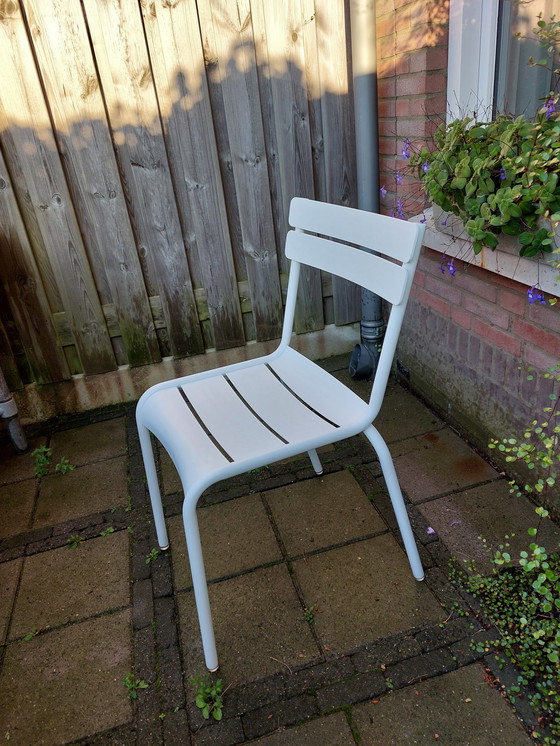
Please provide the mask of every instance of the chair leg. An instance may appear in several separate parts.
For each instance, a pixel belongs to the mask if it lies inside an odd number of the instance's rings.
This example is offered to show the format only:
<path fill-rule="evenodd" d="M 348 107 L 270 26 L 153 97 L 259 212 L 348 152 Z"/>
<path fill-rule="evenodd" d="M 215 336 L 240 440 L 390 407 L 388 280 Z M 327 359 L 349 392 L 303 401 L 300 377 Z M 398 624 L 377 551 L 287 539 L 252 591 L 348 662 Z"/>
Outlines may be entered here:
<path fill-rule="evenodd" d="M 313 467 L 317 475 L 323 474 L 323 468 L 317 453 L 314 449 L 307 452 L 309 456 Z"/>
<path fill-rule="evenodd" d="M 423 580 L 425 576 L 400 487 L 390 452 L 384 440 L 375 427 L 369 426 L 364 432 L 377 453 L 383 474 L 389 493 L 399 528 L 413 575 L 419 581 Z"/>
<path fill-rule="evenodd" d="M 207 585 L 202 552 L 198 522 L 196 514 L 196 505 L 199 495 L 188 495 L 185 490 L 185 500 L 183 506 L 183 520 L 189 560 L 202 642 L 206 666 L 210 672 L 216 671 L 219 667 Z"/>
<path fill-rule="evenodd" d="M 156 530 L 158 542 L 161 550 L 165 550 L 169 548 L 169 541 L 166 528 L 161 496 L 155 463 L 152 444 L 149 430 L 139 422 L 137 422 L 140 442 L 153 514 Z"/>

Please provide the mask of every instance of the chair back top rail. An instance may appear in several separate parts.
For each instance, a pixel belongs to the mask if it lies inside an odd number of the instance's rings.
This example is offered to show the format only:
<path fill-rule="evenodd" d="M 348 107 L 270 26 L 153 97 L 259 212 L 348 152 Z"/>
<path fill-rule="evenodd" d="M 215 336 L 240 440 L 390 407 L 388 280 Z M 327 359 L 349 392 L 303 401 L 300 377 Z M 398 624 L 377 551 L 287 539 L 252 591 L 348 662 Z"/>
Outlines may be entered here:
<path fill-rule="evenodd" d="M 354 244 L 396 259 L 401 262 L 408 262 L 414 255 L 418 244 L 422 239 L 424 228 L 423 224 L 409 222 L 378 214 L 337 205 L 333 205 L 302 198 L 295 198 L 291 201 L 289 220 L 291 226 L 307 232 L 316 233 Z"/>

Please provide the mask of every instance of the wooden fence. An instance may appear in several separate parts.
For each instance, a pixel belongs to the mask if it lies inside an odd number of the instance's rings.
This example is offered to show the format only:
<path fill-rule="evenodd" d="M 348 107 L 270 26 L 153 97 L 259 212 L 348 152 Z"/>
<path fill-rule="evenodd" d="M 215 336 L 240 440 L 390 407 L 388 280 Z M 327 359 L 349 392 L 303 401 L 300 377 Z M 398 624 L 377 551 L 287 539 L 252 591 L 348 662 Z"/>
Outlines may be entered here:
<path fill-rule="evenodd" d="M 297 194 L 341 204 L 355 204 L 353 119 L 349 67 L 348 7 L 340 0 L 141 0 L 0 0 L 0 364 L 13 390 L 33 381 L 44 383 L 65 380 L 78 373 L 93 374 L 156 362 L 167 356 L 180 357 L 279 337 L 287 266 L 282 252 L 290 199 Z M 359 319 L 359 300 L 355 288 L 310 271 L 305 275 L 297 315 L 297 332 L 319 330 L 327 323 L 344 324 Z"/>

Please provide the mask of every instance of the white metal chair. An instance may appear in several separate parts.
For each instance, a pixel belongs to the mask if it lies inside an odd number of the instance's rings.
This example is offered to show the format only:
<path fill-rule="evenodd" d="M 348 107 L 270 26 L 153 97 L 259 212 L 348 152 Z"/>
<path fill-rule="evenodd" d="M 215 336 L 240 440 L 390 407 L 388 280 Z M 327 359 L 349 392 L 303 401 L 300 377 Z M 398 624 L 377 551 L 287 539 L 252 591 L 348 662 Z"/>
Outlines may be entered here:
<path fill-rule="evenodd" d="M 283 332 L 279 346 L 271 355 L 157 384 L 145 392 L 138 403 L 136 417 L 159 545 L 164 550 L 169 545 L 151 442 L 150 431 L 158 438 L 171 457 L 182 482 L 184 494 L 183 519 L 205 659 L 209 671 L 217 670 L 218 663 L 196 511 L 197 502 L 203 491 L 215 482 L 307 451 L 317 475 L 323 471 L 315 449 L 363 432 L 377 453 L 414 577 L 422 581 L 424 574 L 390 453 L 380 433 L 372 425 L 381 407 L 423 237 L 424 226 L 354 209 L 297 198 L 291 204 L 289 219 L 295 230 L 288 232 L 285 252 L 291 263 Z M 341 276 L 382 296 L 392 306 L 368 404 L 323 369 L 290 347 L 301 263 Z"/>

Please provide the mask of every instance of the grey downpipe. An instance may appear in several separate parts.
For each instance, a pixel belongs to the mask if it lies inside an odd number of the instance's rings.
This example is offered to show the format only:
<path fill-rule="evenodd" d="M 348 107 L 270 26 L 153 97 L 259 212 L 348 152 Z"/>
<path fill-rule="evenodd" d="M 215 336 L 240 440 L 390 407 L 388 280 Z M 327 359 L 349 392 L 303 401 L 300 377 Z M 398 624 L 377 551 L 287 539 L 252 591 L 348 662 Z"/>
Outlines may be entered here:
<path fill-rule="evenodd" d="M 350 7 L 356 146 L 356 165 L 359 209 L 379 213 L 379 168 L 377 86 L 376 11 L 375 0 L 351 0 Z M 374 376 L 385 331 L 385 323 L 383 317 L 382 299 L 370 291 L 362 288 L 362 314 L 360 326 L 361 343 L 355 346 L 350 362 L 349 371 L 352 378 L 372 380 Z"/>
<path fill-rule="evenodd" d="M 12 442 L 15 448 L 21 452 L 27 450 L 27 441 L 20 421 L 17 407 L 8 387 L 3 373 L 0 367 L 0 417 L 6 420 L 8 431 Z"/>

